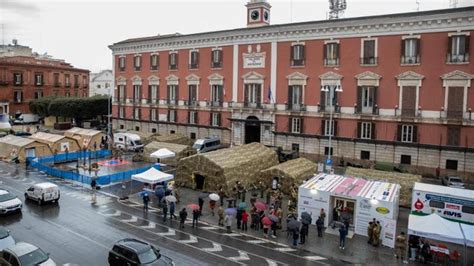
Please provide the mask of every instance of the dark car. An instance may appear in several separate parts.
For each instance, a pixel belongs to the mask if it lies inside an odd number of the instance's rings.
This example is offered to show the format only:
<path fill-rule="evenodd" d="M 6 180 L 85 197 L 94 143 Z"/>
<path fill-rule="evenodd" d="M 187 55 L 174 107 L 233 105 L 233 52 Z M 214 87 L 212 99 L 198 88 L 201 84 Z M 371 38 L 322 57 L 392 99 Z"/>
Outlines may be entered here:
<path fill-rule="evenodd" d="M 174 265 L 173 261 L 170 258 L 160 254 L 159 250 L 147 243 L 139 240 L 133 239 L 123 239 L 116 242 L 113 247 L 111 251 L 109 251 L 108 259 L 109 265 L 118 266 L 137 265 Z"/>

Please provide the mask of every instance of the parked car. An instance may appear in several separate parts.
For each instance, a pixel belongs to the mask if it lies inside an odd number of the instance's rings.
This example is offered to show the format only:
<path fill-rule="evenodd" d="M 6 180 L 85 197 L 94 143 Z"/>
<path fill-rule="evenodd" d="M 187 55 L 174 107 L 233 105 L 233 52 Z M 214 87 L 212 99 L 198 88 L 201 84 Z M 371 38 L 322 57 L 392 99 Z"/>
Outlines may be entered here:
<path fill-rule="evenodd" d="M 454 176 L 443 176 L 442 179 L 442 184 L 446 186 L 457 188 L 465 188 L 465 185 L 463 181 L 460 177 Z"/>
<path fill-rule="evenodd" d="M 132 151 L 143 151 L 144 146 L 139 135 L 131 133 L 115 133 L 114 136 L 114 143 L 116 148 L 118 149 Z"/>
<path fill-rule="evenodd" d="M 43 182 L 45 183 L 40 183 L 33 185 L 27 189 L 27 190 L 24 195 L 25 196 L 25 200 L 32 200 L 37 201 L 39 205 L 40 205 L 47 202 L 58 202 L 60 198 L 60 192 L 59 187 L 55 184 L 48 182 Z"/>
<path fill-rule="evenodd" d="M 38 115 L 34 114 L 21 114 L 18 118 L 14 120 L 14 124 L 29 124 L 38 123 L 40 119 L 40 118 Z"/>
<path fill-rule="evenodd" d="M 11 235 L 10 236 L 10 231 L 5 229 L 2 227 L 0 227 L 0 253 L 5 249 L 9 248 L 15 245 L 15 241 Z"/>
<path fill-rule="evenodd" d="M 21 211 L 22 207 L 22 202 L 18 197 L 6 190 L 0 189 L 0 214 L 5 214 L 14 212 Z"/>
<path fill-rule="evenodd" d="M 208 138 L 200 139 L 196 140 L 193 146 L 194 149 L 196 149 L 197 153 L 203 153 L 215 150 L 222 148 L 221 145 L 220 139 L 215 137 L 211 137 L 213 138 Z"/>
<path fill-rule="evenodd" d="M 0 265 L 25 266 L 37 265 L 40 266 L 56 266 L 56 263 L 48 256 L 50 255 L 39 248 L 31 244 L 23 242 L 19 242 L 12 247 L 5 249 L 0 259 Z"/>
<path fill-rule="evenodd" d="M 116 242 L 113 247 L 109 252 L 108 259 L 109 265 L 117 266 L 126 265 L 175 265 L 171 258 L 160 254 L 159 250 L 147 243 L 139 240 L 133 239 L 123 239 Z"/>

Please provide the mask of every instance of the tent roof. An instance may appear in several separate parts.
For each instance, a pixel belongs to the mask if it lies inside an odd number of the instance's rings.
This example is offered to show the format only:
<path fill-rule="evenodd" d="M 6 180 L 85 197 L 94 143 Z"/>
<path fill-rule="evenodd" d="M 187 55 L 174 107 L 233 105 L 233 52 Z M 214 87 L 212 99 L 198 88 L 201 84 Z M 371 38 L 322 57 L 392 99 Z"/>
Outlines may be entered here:
<path fill-rule="evenodd" d="M 474 190 L 457 188 L 450 187 L 437 185 L 416 182 L 414 186 L 413 190 L 417 191 L 436 192 L 441 194 L 453 196 L 456 195 L 456 196 L 470 199 L 474 199 Z"/>
<path fill-rule="evenodd" d="M 177 154 L 184 150 L 189 149 L 189 146 L 185 145 L 177 144 L 174 143 L 162 142 L 153 141 L 151 142 L 145 146 L 145 149 L 150 150 L 157 150 L 165 148 Z"/>
<path fill-rule="evenodd" d="M 154 141 L 161 142 L 174 143 L 183 145 L 187 145 L 191 146 L 193 145 L 193 141 L 185 136 L 180 134 L 169 134 L 165 135 L 161 135 L 153 136 L 152 139 Z"/>
<path fill-rule="evenodd" d="M 275 153 L 272 149 L 268 148 L 263 145 L 259 143 L 252 143 L 240 146 L 235 146 L 231 148 L 217 150 L 206 153 L 195 155 L 193 156 L 201 156 L 207 159 L 223 169 L 229 168 L 233 168 L 245 165 L 266 155 Z"/>
<path fill-rule="evenodd" d="M 27 138 L 11 135 L 7 135 L 7 136 L 0 138 L 0 143 L 3 143 L 18 147 L 22 147 L 30 144 L 37 141 L 33 139 Z"/>
<path fill-rule="evenodd" d="M 173 152 L 166 148 L 162 148 L 156 151 L 149 155 L 152 156 L 150 157 L 165 159 L 163 158 L 168 158 L 176 156 L 176 153 Z"/>
<path fill-rule="evenodd" d="M 173 175 L 166 173 L 160 171 L 153 167 L 151 167 L 151 168 L 144 172 L 138 174 L 132 175 L 132 179 L 135 180 L 145 183 L 154 184 L 162 182 L 171 180 L 173 179 Z"/>
<path fill-rule="evenodd" d="M 415 215 L 409 215 L 408 232 L 410 234 L 437 240 L 460 244 L 464 244 L 464 237 L 462 233 L 460 228 L 459 223 L 447 220 L 441 217 L 435 213 L 431 213 L 433 214 L 423 216 Z"/>
<path fill-rule="evenodd" d="M 91 129 L 87 129 L 76 127 L 75 127 L 68 130 L 64 133 L 66 136 L 75 135 L 92 136 L 90 137 L 103 133 L 100 131 Z"/>
<path fill-rule="evenodd" d="M 303 158 L 299 158 L 287 161 L 269 168 L 262 171 L 262 174 L 273 172 L 271 173 L 278 173 L 282 176 L 288 176 L 295 179 L 303 180 L 307 178 L 312 177 L 316 171 L 316 164 L 307 159 Z"/>
<path fill-rule="evenodd" d="M 40 142 L 46 142 L 50 144 L 54 144 L 54 143 L 63 139 L 67 137 L 63 136 L 63 135 L 52 134 L 43 132 L 40 132 L 36 133 L 31 136 L 28 137 L 35 140 L 37 140 Z"/>
<path fill-rule="evenodd" d="M 474 247 L 474 225 L 472 225 L 461 223 L 461 226 L 468 246 Z"/>

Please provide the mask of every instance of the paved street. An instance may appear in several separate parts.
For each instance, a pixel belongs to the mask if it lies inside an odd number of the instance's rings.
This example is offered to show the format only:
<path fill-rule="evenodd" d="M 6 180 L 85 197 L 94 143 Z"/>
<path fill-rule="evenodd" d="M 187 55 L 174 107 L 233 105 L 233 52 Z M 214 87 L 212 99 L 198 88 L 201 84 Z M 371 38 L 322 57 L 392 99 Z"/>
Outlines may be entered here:
<path fill-rule="evenodd" d="M 176 222 L 162 224 L 161 217 L 152 212 L 144 214 L 140 206 L 119 202 L 114 198 L 99 194 L 96 203 L 91 203 L 91 196 L 88 190 L 47 176 L 35 171 L 27 171 L 14 165 L 0 163 L 0 185 L 16 194 L 23 200 L 23 194 L 27 187 L 35 182 L 48 181 L 56 182 L 60 186 L 61 196 L 59 204 L 51 204 L 40 206 L 33 202 L 26 202 L 21 214 L 2 217 L 0 225 L 7 227 L 16 239 L 34 244 L 49 252 L 54 260 L 60 265 L 107 265 L 107 255 L 114 242 L 123 238 L 132 237 L 144 240 L 157 246 L 162 253 L 172 258 L 177 265 L 314 265 L 335 265 L 344 263 L 320 257 L 315 254 L 302 251 L 298 253 L 288 253 L 287 246 L 270 243 L 262 243 L 255 238 L 248 239 L 224 234 L 220 229 L 212 227 L 203 227 L 197 230 L 187 226 L 182 231 Z"/>

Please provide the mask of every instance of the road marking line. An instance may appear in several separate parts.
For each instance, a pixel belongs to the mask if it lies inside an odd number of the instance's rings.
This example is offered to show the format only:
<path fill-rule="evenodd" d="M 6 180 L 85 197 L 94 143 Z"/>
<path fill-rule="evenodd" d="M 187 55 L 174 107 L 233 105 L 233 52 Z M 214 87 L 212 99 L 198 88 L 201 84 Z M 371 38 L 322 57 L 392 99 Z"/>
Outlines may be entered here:
<path fill-rule="evenodd" d="M 236 233 L 226 233 L 223 235 L 230 236 L 242 236 L 240 234 Z"/>
<path fill-rule="evenodd" d="M 208 248 L 201 248 L 204 250 L 210 252 L 219 252 L 223 250 L 221 245 L 218 244 L 214 242 L 212 242 L 213 246 L 214 247 Z"/>
<path fill-rule="evenodd" d="M 198 242 L 198 240 L 195 236 L 191 235 L 188 236 L 191 237 L 187 240 L 178 240 L 179 243 L 183 243 L 187 244 L 196 243 Z"/>
<path fill-rule="evenodd" d="M 237 257 L 229 257 L 229 259 L 236 261 L 249 260 L 250 260 L 250 259 L 246 252 L 245 252 L 238 250 L 239 254 L 239 256 Z"/>
<path fill-rule="evenodd" d="M 162 236 L 172 236 L 176 235 L 176 231 L 172 229 L 168 229 L 168 232 L 156 233 L 157 235 Z"/>
<path fill-rule="evenodd" d="M 266 259 L 266 263 L 267 262 L 269 266 L 277 266 L 278 265 L 275 261 L 268 259 Z"/>
<path fill-rule="evenodd" d="M 117 217 L 121 215 L 121 211 L 115 210 L 115 212 L 111 214 L 105 214 L 103 213 L 102 215 L 110 217 Z"/>
<path fill-rule="evenodd" d="M 254 244 L 258 244 L 267 243 L 267 241 L 261 240 L 250 240 L 246 241 L 246 242 Z"/>
<path fill-rule="evenodd" d="M 274 248 L 275 250 L 283 252 L 289 252 L 296 251 L 298 250 L 294 249 L 288 247 L 284 248 L 283 247 L 281 248 Z"/>
<path fill-rule="evenodd" d="M 326 260 L 326 258 L 319 256 L 306 256 L 302 258 L 304 258 L 310 260 L 316 261 L 321 260 Z"/>
<path fill-rule="evenodd" d="M 137 222 L 138 220 L 139 219 L 135 216 L 133 216 L 129 219 L 127 219 L 119 220 L 122 222 L 129 223 L 133 222 Z"/>
<path fill-rule="evenodd" d="M 149 224 L 144 226 L 140 226 L 140 228 L 147 229 L 152 229 L 156 228 L 156 224 L 153 222 L 149 221 Z"/>
<path fill-rule="evenodd" d="M 218 230 L 219 228 L 211 226 L 203 226 L 198 228 L 201 228 L 199 229 L 212 230 Z"/>

